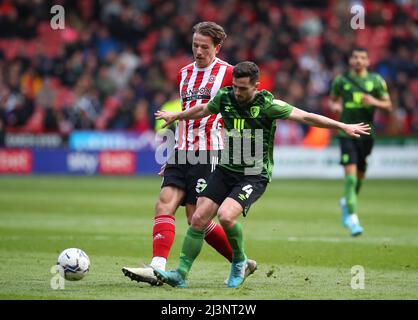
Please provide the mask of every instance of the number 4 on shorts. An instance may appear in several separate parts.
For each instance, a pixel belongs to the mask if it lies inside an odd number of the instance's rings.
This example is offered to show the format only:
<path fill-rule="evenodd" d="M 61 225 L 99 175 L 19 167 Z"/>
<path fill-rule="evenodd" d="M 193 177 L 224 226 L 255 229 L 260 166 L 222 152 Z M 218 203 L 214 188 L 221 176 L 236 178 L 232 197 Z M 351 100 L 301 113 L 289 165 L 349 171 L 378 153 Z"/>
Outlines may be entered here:
<path fill-rule="evenodd" d="M 252 184 L 251 186 L 250 184 L 245 186 L 241 189 L 245 192 L 245 195 L 241 193 L 240 193 L 238 197 L 242 200 L 244 200 L 246 198 L 247 200 L 253 191 Z"/>

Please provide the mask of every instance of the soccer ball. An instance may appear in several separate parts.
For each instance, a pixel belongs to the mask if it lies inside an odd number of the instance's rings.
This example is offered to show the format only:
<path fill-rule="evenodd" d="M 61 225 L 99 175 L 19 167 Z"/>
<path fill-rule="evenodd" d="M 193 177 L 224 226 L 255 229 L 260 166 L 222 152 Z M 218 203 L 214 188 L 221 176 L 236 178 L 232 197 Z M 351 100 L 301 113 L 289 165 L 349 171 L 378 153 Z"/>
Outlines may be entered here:
<path fill-rule="evenodd" d="M 86 253 L 82 250 L 77 248 L 69 248 L 65 250 L 58 256 L 57 265 L 61 267 L 59 271 L 63 273 L 64 279 L 72 281 L 81 280 L 89 271 L 90 266 L 90 262 L 89 258 Z"/>

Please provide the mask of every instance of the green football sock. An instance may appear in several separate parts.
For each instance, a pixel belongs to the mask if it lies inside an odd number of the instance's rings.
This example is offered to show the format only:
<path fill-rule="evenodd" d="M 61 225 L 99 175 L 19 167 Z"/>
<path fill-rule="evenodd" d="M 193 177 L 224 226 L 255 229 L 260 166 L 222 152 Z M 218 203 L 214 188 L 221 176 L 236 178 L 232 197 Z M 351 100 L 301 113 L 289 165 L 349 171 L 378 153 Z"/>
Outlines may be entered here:
<path fill-rule="evenodd" d="M 179 265 L 177 269 L 180 274 L 186 279 L 190 270 L 195 259 L 199 254 L 201 250 L 203 244 L 204 238 L 204 231 L 196 230 L 190 227 L 189 228 L 184 239 L 179 261 Z"/>
<path fill-rule="evenodd" d="M 345 177 L 345 184 L 344 182 L 345 188 L 345 197 L 348 209 L 350 214 L 357 213 L 357 197 L 356 193 L 357 177 L 353 175 L 349 175 Z"/>
<path fill-rule="evenodd" d="M 233 227 L 225 231 L 233 252 L 232 260 L 235 262 L 243 261 L 245 258 L 244 248 L 243 233 L 242 227 L 240 223 L 236 222 Z"/>

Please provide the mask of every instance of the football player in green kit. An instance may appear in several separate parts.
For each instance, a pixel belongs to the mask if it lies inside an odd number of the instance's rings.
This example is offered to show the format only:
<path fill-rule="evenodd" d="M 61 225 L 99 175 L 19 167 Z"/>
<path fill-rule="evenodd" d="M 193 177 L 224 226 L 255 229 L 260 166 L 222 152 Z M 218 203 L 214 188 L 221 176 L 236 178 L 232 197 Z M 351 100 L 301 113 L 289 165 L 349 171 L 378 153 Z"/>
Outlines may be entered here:
<path fill-rule="evenodd" d="M 386 84 L 382 77 L 375 73 L 368 72 L 369 61 L 367 50 L 363 48 L 354 48 L 349 59 L 350 71 L 336 77 L 332 85 L 331 92 L 331 109 L 338 114 L 340 121 L 347 123 L 356 123 L 361 122 L 369 124 L 371 128 L 371 134 L 367 136 L 363 136 L 359 138 L 348 137 L 343 131 L 339 130 L 339 138 L 341 153 L 341 158 L 340 162 L 344 167 L 345 178 L 344 181 L 344 195 L 340 200 L 340 205 L 342 213 L 342 222 L 343 226 L 349 229 L 352 236 L 357 236 L 363 233 L 363 228 L 360 224 L 357 214 L 358 214 L 358 196 L 367 167 L 367 158 L 372 151 L 375 133 L 373 122 L 373 118 L 376 108 L 387 111 L 391 111 L 392 107 Z"/>
<path fill-rule="evenodd" d="M 183 244 L 177 269 L 169 271 L 155 269 L 154 273 L 158 279 L 174 287 L 183 288 L 187 286 L 186 279 L 194 261 L 200 252 L 203 244 L 204 229 L 211 219 L 217 216 L 225 231 L 233 252 L 230 274 L 227 285 L 230 289 L 239 287 L 245 279 L 244 275 L 247 256 L 244 249 L 243 230 L 237 219 L 242 214 L 246 216 L 250 207 L 264 192 L 272 176 L 274 136 L 276 125 L 276 119 L 288 119 L 319 127 L 341 129 L 350 136 L 357 137 L 363 134 L 368 134 L 370 127 L 366 124 L 353 124 L 349 125 L 318 115 L 306 112 L 280 100 L 275 100 L 272 94 L 266 90 L 258 91 L 259 79 L 259 70 L 256 64 L 246 61 L 236 65 L 233 70 L 232 86 L 221 89 L 214 98 L 207 103 L 182 112 L 168 112 L 156 111 L 156 119 L 164 119 L 167 125 L 178 119 L 189 119 L 200 118 L 206 115 L 221 113 L 224 124 L 224 138 L 225 146 L 220 162 L 210 177 L 206 188 L 200 193 L 197 203 L 197 208 L 185 237 Z"/>

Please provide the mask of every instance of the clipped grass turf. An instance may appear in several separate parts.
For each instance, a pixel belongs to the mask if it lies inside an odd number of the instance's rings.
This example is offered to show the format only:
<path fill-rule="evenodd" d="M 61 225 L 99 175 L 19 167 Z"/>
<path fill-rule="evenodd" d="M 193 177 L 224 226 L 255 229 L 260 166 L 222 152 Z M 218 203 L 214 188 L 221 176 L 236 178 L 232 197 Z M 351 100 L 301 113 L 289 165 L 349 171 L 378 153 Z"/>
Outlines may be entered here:
<path fill-rule="evenodd" d="M 274 180 L 263 196 L 251 209 L 248 217 L 240 220 L 244 227 L 247 256 L 258 260 L 259 268 L 238 290 L 227 289 L 223 283 L 229 272 L 229 263 L 206 244 L 191 271 L 188 289 L 175 289 L 168 286 L 156 287 L 129 281 L 120 271 L 123 266 L 137 266 L 150 262 L 154 203 L 159 191 L 160 179 L 139 177 L 0 177 L 0 299 L 122 299 L 157 300 L 180 299 L 357 299 L 418 299 L 418 180 L 365 180 L 359 203 L 360 218 L 366 233 L 353 239 L 341 225 L 338 200 L 342 192 L 342 181 L 298 180 Z M 79 247 L 86 251 L 92 263 L 90 272 L 82 281 L 66 282 L 64 290 L 52 290 L 50 283 L 53 274 L 49 273 L 61 251 L 68 247 Z M 176 218 L 177 236 L 169 258 L 168 268 L 175 267 L 186 228 L 184 209 L 180 208 Z M 351 289 L 351 266 L 362 265 L 365 271 L 365 289 Z"/>

